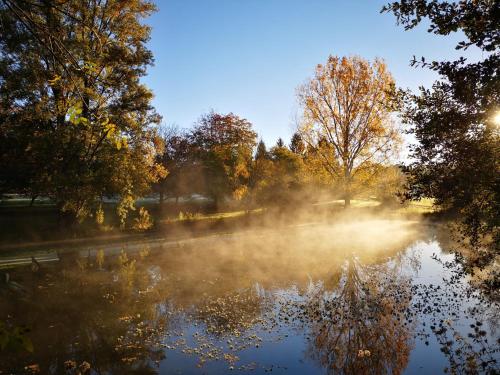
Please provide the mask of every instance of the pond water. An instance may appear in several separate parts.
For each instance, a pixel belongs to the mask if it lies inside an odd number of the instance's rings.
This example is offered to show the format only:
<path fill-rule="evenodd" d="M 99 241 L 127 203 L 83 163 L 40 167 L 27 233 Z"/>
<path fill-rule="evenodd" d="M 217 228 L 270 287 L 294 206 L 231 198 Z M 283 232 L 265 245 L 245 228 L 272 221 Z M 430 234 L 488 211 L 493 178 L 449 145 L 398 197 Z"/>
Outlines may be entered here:
<path fill-rule="evenodd" d="M 243 372 L 253 373 L 314 374 L 380 374 L 499 373 L 499 303 L 474 288 L 432 227 L 408 221 L 388 220 L 363 220 L 358 222 L 332 225 L 311 223 L 299 226 L 174 242 L 162 241 L 60 252 L 49 261 L 1 270 L 4 281 L 0 290 L 0 327 L 16 337 L 0 351 L 0 374 L 75 374 L 81 370 L 93 374 L 213 374 Z"/>

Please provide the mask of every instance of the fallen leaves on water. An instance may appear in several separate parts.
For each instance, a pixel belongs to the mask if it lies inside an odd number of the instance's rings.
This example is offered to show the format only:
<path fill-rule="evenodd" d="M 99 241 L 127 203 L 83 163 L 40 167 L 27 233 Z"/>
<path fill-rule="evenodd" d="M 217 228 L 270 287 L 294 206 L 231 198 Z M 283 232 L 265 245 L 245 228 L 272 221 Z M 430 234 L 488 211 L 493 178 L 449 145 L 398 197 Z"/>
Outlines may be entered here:
<path fill-rule="evenodd" d="M 360 358 L 366 357 L 370 357 L 371 356 L 371 352 L 368 350 L 360 350 L 359 349 L 357 357 L 358 356 Z"/>
<path fill-rule="evenodd" d="M 36 374 L 40 373 L 40 368 L 38 364 L 33 364 L 25 366 L 25 370 L 32 374 Z"/>

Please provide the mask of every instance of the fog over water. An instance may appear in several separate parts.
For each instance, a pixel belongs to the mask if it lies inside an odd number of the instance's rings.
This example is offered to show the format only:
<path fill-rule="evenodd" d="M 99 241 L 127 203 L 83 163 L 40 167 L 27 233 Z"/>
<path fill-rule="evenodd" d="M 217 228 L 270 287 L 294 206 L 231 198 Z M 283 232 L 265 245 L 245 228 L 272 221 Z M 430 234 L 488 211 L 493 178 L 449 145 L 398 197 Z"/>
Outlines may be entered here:
<path fill-rule="evenodd" d="M 34 351 L 0 355 L 0 370 L 4 373 L 28 373 L 24 366 L 35 365 L 45 374 L 76 373 L 77 368 L 87 361 L 94 374 L 211 373 L 248 372 L 252 373 L 331 374 L 439 373 L 448 372 L 495 373 L 499 359 L 498 302 L 487 298 L 472 287 L 460 268 L 449 262 L 453 259 L 435 226 L 403 218 L 387 219 L 366 216 L 354 218 L 341 217 L 334 222 L 307 221 L 299 225 L 285 225 L 277 220 L 265 230 L 248 230 L 230 234 L 171 241 L 163 240 L 90 248 L 83 251 L 59 251 L 58 261 L 43 263 L 35 273 L 29 265 L 6 269 L 8 280 L 1 288 L 0 314 L 13 326 L 26 326 Z"/>

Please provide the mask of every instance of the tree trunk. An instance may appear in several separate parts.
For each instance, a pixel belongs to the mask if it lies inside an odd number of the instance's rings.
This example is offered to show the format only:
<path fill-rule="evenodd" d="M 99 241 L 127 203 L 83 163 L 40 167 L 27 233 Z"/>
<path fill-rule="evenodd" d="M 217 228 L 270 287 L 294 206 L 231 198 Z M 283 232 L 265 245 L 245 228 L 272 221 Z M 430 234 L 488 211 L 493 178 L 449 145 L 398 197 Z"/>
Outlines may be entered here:
<path fill-rule="evenodd" d="M 213 198 L 213 203 L 214 211 L 217 212 L 218 212 L 219 208 L 219 198 L 216 194 Z"/>
<path fill-rule="evenodd" d="M 164 203 L 164 192 L 161 190 L 160 189 L 159 196 L 159 200 L 160 208 L 162 208 Z"/>
<path fill-rule="evenodd" d="M 351 203 L 350 195 L 346 195 L 344 199 L 344 208 L 349 208 Z"/>
<path fill-rule="evenodd" d="M 351 203 L 351 174 L 350 170 L 346 168 L 344 172 L 344 208 L 349 208 Z"/>

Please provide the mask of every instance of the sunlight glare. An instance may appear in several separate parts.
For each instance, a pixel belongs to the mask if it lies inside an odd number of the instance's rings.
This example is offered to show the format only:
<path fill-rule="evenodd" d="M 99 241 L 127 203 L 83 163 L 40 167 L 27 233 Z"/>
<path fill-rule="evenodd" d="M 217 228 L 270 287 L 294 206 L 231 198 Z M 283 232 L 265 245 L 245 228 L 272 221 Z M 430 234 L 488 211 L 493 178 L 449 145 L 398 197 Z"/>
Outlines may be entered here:
<path fill-rule="evenodd" d="M 493 123 L 496 127 L 500 127 L 500 110 L 496 110 L 498 111 L 494 114 L 493 119 Z"/>

